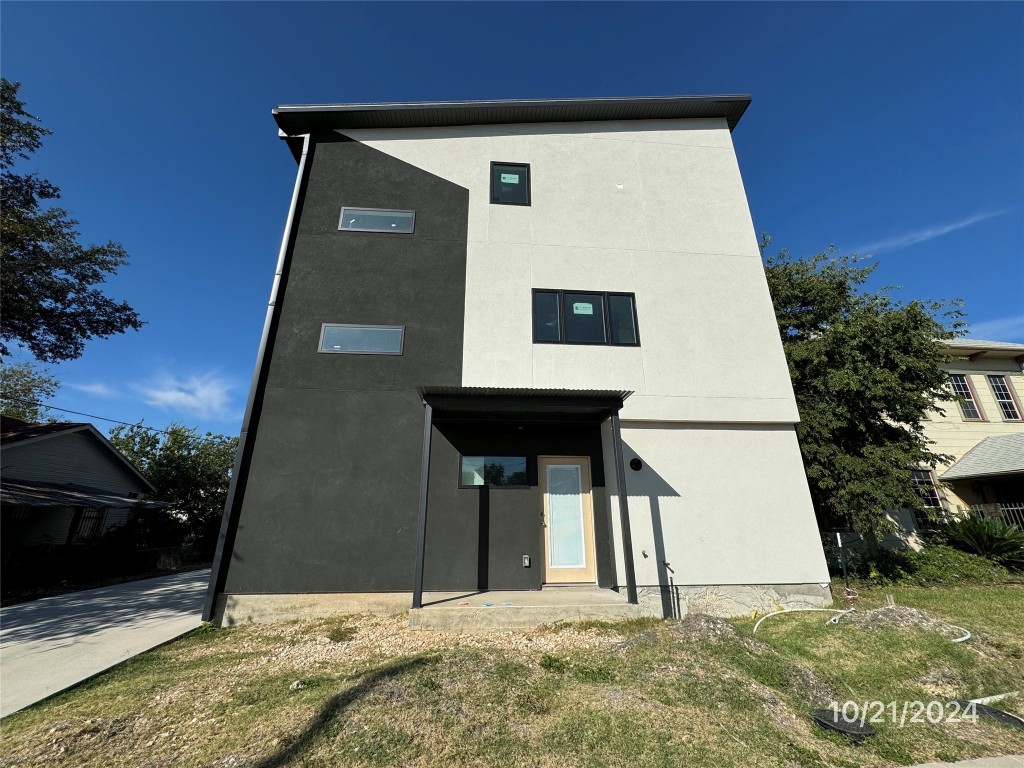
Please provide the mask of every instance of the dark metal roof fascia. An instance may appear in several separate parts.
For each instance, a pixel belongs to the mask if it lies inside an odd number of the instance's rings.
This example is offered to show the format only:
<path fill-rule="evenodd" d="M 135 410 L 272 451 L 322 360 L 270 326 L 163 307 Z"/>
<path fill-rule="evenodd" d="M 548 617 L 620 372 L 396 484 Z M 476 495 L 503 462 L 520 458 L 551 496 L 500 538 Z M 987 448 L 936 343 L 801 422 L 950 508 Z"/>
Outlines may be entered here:
<path fill-rule="evenodd" d="M 619 98 L 468 101 L 358 104 L 280 105 L 272 112 L 279 128 L 286 136 L 339 129 L 372 129 L 558 122 L 589 122 L 617 120 L 724 118 L 732 132 L 752 100 L 749 95 L 707 95 Z"/>

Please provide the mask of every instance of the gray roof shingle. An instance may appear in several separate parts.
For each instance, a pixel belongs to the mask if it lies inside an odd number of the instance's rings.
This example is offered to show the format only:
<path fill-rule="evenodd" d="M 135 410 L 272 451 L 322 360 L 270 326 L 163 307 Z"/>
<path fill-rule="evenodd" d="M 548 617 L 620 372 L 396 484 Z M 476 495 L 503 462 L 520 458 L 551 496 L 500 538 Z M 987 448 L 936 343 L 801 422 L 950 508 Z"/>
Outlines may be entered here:
<path fill-rule="evenodd" d="M 981 441 L 949 469 L 940 476 L 940 480 L 946 481 L 979 477 L 1013 474 L 1024 474 L 1024 429 L 1019 433 L 1004 435 L 991 436 Z"/>

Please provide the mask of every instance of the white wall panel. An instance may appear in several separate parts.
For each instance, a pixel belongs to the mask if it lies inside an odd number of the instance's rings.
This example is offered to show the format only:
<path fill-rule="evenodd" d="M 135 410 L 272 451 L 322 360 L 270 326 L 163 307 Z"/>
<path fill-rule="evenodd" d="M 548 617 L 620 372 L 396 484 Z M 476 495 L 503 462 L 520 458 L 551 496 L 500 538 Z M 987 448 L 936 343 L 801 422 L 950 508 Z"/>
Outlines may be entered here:
<path fill-rule="evenodd" d="M 628 417 L 707 421 L 795 421 L 795 406 L 731 137 L 723 120 L 680 120 L 345 131 L 347 135 L 469 189 L 470 213 L 463 379 L 464 386 L 609 388 L 634 390 L 639 397 L 627 406 Z M 636 292 L 641 349 L 532 344 L 531 287 Z M 530 163 L 532 206 L 490 205 L 489 196 L 490 161 Z"/>
<path fill-rule="evenodd" d="M 626 470 L 637 584 L 650 586 L 665 581 L 657 566 L 665 559 L 671 564 L 676 585 L 779 584 L 827 583 L 828 575 L 794 431 L 790 428 L 743 425 L 645 425 L 623 422 L 624 462 L 638 456 L 645 465 L 639 472 Z M 615 541 L 622 542 L 618 518 L 618 492 L 612 471 L 609 492 Z M 624 573 L 621 552 L 617 552 L 617 573 Z"/>

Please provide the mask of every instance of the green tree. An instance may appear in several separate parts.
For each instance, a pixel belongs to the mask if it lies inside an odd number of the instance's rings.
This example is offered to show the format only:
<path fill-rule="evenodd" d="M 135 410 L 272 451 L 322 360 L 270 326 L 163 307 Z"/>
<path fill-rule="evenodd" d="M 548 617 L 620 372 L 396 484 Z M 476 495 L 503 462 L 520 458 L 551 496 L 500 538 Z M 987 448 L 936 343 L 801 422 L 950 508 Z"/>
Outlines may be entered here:
<path fill-rule="evenodd" d="M 785 251 L 766 258 L 765 268 L 801 419 L 796 429 L 819 522 L 846 520 L 874 546 L 881 533 L 892 528 L 885 511 L 904 507 L 926 511 L 911 479 L 912 468 L 933 467 L 950 458 L 931 451 L 921 428 L 926 411 L 953 399 L 945 373 L 940 368 L 942 342 L 958 336 L 963 325 L 959 302 L 915 301 L 900 303 L 885 289 L 871 293 L 863 288 L 876 265 L 867 266 L 855 256 L 841 256 L 833 248 L 812 258 L 797 261 Z M 771 240 L 764 238 L 762 253 Z"/>
<path fill-rule="evenodd" d="M 31 423 L 42 422 L 46 416 L 47 408 L 41 403 L 54 396 L 60 385 L 56 378 L 50 375 L 47 369 L 38 367 L 29 362 L 13 364 L 0 362 L 0 414 Z"/>
<path fill-rule="evenodd" d="M 38 118 L 28 114 L 18 96 L 19 83 L 0 80 L 0 194 L 3 204 L 0 210 L 0 297 L 4 306 L 0 319 L 0 357 L 8 356 L 10 342 L 24 345 L 38 360 L 53 362 L 81 357 L 85 341 L 95 337 L 105 337 L 142 327 L 137 313 L 126 303 L 113 301 L 95 287 L 129 260 L 123 247 L 115 242 L 84 247 L 78 241 L 77 222 L 62 208 L 43 203 L 60 198 L 60 188 L 35 174 L 17 174 L 12 171 L 17 156 L 26 160 L 41 147 L 43 137 L 52 132 L 38 124 Z"/>
<path fill-rule="evenodd" d="M 110 440 L 140 471 L 157 489 L 156 498 L 171 504 L 166 513 L 184 522 L 190 539 L 203 548 L 207 556 L 212 555 L 225 503 L 238 442 L 237 438 L 209 433 L 202 437 L 195 429 L 174 422 L 162 433 L 147 429 L 141 422 L 131 426 L 119 425 L 110 430 Z"/>

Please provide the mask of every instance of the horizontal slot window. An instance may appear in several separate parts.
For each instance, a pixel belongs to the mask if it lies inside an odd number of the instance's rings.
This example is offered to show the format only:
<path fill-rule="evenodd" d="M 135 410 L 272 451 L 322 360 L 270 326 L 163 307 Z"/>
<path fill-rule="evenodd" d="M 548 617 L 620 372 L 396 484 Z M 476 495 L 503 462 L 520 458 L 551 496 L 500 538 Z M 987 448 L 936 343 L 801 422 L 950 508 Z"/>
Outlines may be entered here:
<path fill-rule="evenodd" d="M 339 230 L 363 232 L 397 233 L 413 233 L 415 222 L 415 211 L 343 207 L 339 224 Z"/>
<path fill-rule="evenodd" d="M 459 488 L 468 488 L 485 486 L 496 487 L 528 487 L 528 481 L 526 467 L 526 457 L 468 456 L 461 456 L 460 461 L 460 473 Z"/>
<path fill-rule="evenodd" d="M 538 290 L 533 291 L 533 321 L 534 343 L 594 344 L 601 345 L 640 346 L 634 294 L 621 293 Z"/>
<path fill-rule="evenodd" d="M 323 324 L 320 338 L 319 351 L 326 353 L 394 355 L 403 355 L 404 339 L 404 326 L 347 325 L 343 324 L 328 324 Z"/>

